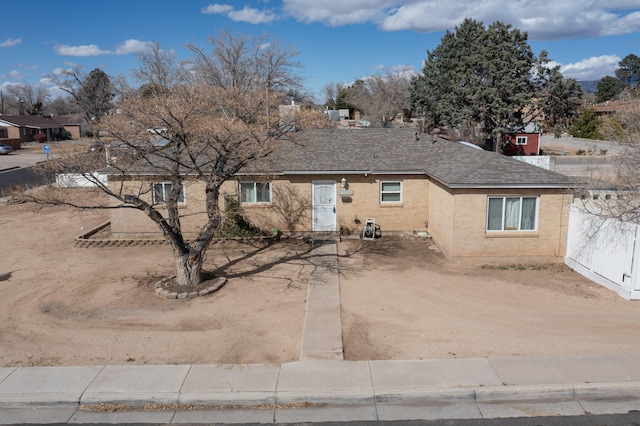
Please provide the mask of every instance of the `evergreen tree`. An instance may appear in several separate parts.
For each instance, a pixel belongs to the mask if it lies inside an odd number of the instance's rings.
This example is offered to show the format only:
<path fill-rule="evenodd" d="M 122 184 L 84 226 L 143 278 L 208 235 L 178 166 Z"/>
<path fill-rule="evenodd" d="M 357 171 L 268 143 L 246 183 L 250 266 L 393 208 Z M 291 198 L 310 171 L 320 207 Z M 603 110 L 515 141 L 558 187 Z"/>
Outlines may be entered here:
<path fill-rule="evenodd" d="M 83 82 L 79 90 L 77 99 L 80 109 L 84 112 L 87 119 L 97 122 L 110 111 L 115 94 L 108 75 L 99 69 L 93 69 Z"/>
<path fill-rule="evenodd" d="M 539 87 L 538 104 L 541 111 L 548 126 L 552 128 L 555 134 L 558 135 L 569 129 L 570 122 L 577 115 L 577 111 L 582 102 L 583 92 L 576 80 L 572 78 L 566 80 L 561 73 L 559 66 L 549 68 L 542 66 L 543 79 L 537 82 Z M 546 60 L 546 52 L 541 53 L 541 66 Z"/>
<path fill-rule="evenodd" d="M 617 97 L 625 88 L 625 84 L 620 80 L 616 78 L 609 76 L 605 76 L 599 81 L 597 85 L 597 89 L 595 93 L 596 96 L 595 101 L 599 103 L 608 101 L 613 99 Z"/>
<path fill-rule="evenodd" d="M 640 87 L 640 57 L 634 54 L 629 54 L 618 63 L 618 69 L 615 71 L 616 77 L 626 84 L 630 89 L 632 86 L 632 82 L 635 81 L 635 88 Z"/>
<path fill-rule="evenodd" d="M 580 113 L 577 120 L 575 120 L 570 130 L 570 134 L 575 137 L 591 139 L 600 139 L 600 120 L 593 109 L 586 109 Z"/>
<path fill-rule="evenodd" d="M 421 74 L 413 79 L 411 87 L 411 100 L 416 111 L 423 114 L 432 125 L 453 127 L 466 126 L 481 126 L 488 135 L 496 137 L 507 128 L 524 127 L 523 117 L 534 95 L 534 87 L 530 76 L 536 60 L 527 41 L 527 34 L 501 22 L 496 22 L 485 28 L 481 22 L 467 18 L 454 32 L 447 31 L 436 48 L 427 52 L 427 59 Z"/>

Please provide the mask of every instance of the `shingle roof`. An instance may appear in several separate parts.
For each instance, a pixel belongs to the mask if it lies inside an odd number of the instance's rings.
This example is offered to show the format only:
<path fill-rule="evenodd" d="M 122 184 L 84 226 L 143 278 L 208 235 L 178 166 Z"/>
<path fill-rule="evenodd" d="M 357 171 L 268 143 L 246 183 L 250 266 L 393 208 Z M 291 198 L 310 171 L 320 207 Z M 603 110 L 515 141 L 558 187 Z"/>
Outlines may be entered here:
<path fill-rule="evenodd" d="M 267 171 L 275 173 L 295 174 L 315 172 L 322 173 L 367 172 L 373 174 L 396 173 L 419 173 L 428 175 L 450 187 L 553 187 L 567 188 L 573 186 L 571 181 L 567 176 L 539 168 L 496 153 L 478 150 L 440 139 L 432 144 L 431 135 L 423 134 L 418 135 L 419 140 L 415 141 L 413 129 L 319 129 L 300 132 L 298 145 L 285 147 L 274 153 Z"/>
<path fill-rule="evenodd" d="M 431 136 L 424 134 L 418 135 L 419 140 L 414 140 L 414 131 L 410 129 L 313 129 L 295 133 L 296 143 L 283 143 L 268 159 L 250 166 L 243 170 L 243 174 L 317 174 L 414 174 L 427 175 L 451 188 L 569 188 L 575 186 L 567 176 L 546 170 L 496 153 L 474 149 L 457 143 L 439 139 L 432 143 Z M 137 170 L 131 170 L 129 174 L 150 174 L 162 172 L 145 161 L 140 163 Z M 165 163 L 160 157 L 150 162 L 159 165 Z M 108 167 L 103 172 L 111 171 Z"/>
<path fill-rule="evenodd" d="M 55 120 L 51 118 L 42 117 L 36 116 L 0 116 L 0 120 L 14 125 L 22 127 L 47 128 L 54 128 L 61 127 L 61 124 Z"/>

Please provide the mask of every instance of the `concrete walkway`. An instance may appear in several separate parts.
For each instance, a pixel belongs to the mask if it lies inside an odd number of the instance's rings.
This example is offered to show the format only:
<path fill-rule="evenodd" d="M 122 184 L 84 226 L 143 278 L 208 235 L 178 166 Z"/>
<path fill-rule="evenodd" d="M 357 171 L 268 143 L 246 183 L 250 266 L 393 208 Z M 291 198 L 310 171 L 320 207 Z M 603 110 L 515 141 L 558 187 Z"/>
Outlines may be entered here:
<path fill-rule="evenodd" d="M 177 424 L 218 423 L 290 423 L 324 421 L 349 421 L 466 419 L 626 413 L 640 408 L 640 354 L 503 358 L 422 360 L 342 361 L 342 349 L 337 251 L 335 242 L 324 241 L 314 244 L 312 266 L 300 361 L 278 365 L 268 364 L 236 365 L 170 365 L 0 368 L 0 424 L 93 423 L 127 422 Z M 125 404 L 127 409 L 123 411 L 104 412 L 96 409 L 94 404 Z M 161 404 L 152 409 L 140 409 L 147 404 Z"/>
<path fill-rule="evenodd" d="M 343 360 L 343 352 L 341 314 L 337 251 L 337 245 L 335 240 L 317 240 L 314 244 L 311 254 L 311 271 L 309 280 L 303 336 L 301 346 L 300 361 L 315 360 Z"/>

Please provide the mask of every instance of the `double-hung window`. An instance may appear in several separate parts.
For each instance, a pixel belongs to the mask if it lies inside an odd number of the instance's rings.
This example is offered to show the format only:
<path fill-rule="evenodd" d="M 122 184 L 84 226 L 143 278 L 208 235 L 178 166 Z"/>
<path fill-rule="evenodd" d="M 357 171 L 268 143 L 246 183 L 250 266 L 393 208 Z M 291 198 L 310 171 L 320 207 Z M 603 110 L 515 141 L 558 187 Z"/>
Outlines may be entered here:
<path fill-rule="evenodd" d="M 380 201 L 383 203 L 398 203 L 402 201 L 402 181 L 382 181 L 380 184 Z"/>
<path fill-rule="evenodd" d="M 240 201 L 243 203 L 271 203 L 271 184 L 268 182 L 240 182 Z"/>
<path fill-rule="evenodd" d="M 488 231 L 531 231 L 536 230 L 538 197 L 488 197 L 487 228 Z"/>
<path fill-rule="evenodd" d="M 153 184 L 153 204 L 161 204 L 165 203 L 170 198 L 172 187 L 172 182 L 159 182 Z M 177 201 L 180 205 L 185 203 L 184 190 L 184 186 L 181 186 Z"/>

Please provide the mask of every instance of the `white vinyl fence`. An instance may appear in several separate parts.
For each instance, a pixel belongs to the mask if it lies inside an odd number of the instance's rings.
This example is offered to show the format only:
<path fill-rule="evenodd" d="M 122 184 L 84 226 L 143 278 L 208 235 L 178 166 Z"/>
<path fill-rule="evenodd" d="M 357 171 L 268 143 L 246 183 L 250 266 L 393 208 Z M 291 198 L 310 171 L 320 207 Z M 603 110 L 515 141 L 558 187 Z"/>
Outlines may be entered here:
<path fill-rule="evenodd" d="M 107 175 L 99 173 L 92 173 L 91 175 L 93 180 L 89 179 L 81 174 L 58 174 L 56 177 L 56 182 L 59 187 L 91 187 L 96 186 L 95 182 L 97 181 L 105 185 L 107 184 Z"/>
<path fill-rule="evenodd" d="M 640 226 L 610 218 L 604 218 L 589 213 L 574 204 L 570 209 L 567 244 L 567 254 L 564 262 L 573 269 L 591 280 L 612 290 L 627 300 L 640 299 L 640 279 L 638 271 L 640 256 Z"/>

